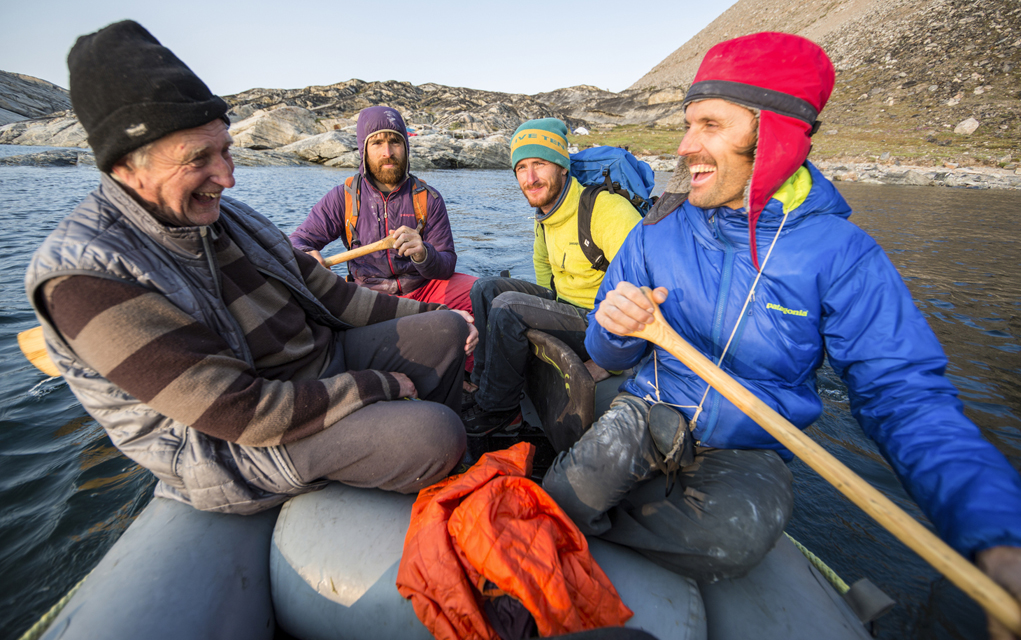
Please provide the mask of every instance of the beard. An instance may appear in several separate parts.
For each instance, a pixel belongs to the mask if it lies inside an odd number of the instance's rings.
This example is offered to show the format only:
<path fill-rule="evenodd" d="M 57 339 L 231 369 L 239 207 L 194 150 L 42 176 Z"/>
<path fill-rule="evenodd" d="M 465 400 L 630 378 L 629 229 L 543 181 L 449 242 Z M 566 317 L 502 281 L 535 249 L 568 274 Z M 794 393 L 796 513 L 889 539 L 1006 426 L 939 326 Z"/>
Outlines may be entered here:
<path fill-rule="evenodd" d="M 748 168 L 747 176 L 735 173 L 733 165 L 725 165 L 722 169 L 711 157 L 701 156 L 690 156 L 685 159 L 688 168 L 699 165 L 707 165 L 715 168 L 713 184 L 707 190 L 703 189 L 697 194 L 693 186 L 688 198 L 691 204 L 702 209 L 711 209 L 732 204 L 739 199 L 743 202 L 750 178 L 751 167 Z M 736 208 L 740 208 L 740 204 Z"/>
<path fill-rule="evenodd" d="M 391 157 L 386 161 L 395 165 L 392 167 L 386 168 L 382 168 L 383 161 L 375 162 L 370 159 L 368 161 L 368 169 L 370 174 L 377 183 L 385 185 L 397 185 L 404 178 L 407 168 L 407 156 L 399 158 Z"/>
<path fill-rule="evenodd" d="M 551 181 L 539 181 L 525 186 L 528 188 L 543 186 L 547 187 L 545 193 L 534 199 L 526 193 L 526 198 L 530 206 L 541 209 L 555 202 L 559 197 L 566 181 L 566 177 L 558 171 Z"/>

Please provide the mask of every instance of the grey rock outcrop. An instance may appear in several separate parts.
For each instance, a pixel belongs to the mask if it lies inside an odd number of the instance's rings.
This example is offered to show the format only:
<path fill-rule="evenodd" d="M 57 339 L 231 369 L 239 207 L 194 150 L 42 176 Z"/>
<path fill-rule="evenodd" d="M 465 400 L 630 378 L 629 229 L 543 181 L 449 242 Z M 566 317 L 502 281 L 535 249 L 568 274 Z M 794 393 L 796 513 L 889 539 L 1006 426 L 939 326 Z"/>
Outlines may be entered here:
<path fill-rule="evenodd" d="M 23 166 L 46 167 L 91 166 L 95 166 L 94 155 L 89 151 L 79 151 L 71 149 L 61 149 L 30 154 L 0 157 L 0 166 Z"/>
<path fill-rule="evenodd" d="M 451 129 L 468 129 L 487 134 L 514 128 L 528 119 L 546 117 L 562 117 L 572 128 L 584 124 L 534 96 L 485 91 L 427 83 L 419 86 L 397 81 L 371 82 L 353 79 L 341 83 L 290 90 L 256 89 L 225 97 L 239 118 L 252 114 L 246 108 L 266 109 L 280 105 L 300 107 L 309 110 L 323 125 L 333 120 L 352 121 L 361 109 L 376 105 L 387 105 L 400 110 L 406 121 Z"/>
<path fill-rule="evenodd" d="M 258 150 L 239 148 L 232 148 L 231 153 L 235 166 L 312 166 L 310 163 L 295 155 L 286 153 L 281 153 L 274 150 Z"/>
<path fill-rule="evenodd" d="M 1012 171 L 1001 169 L 910 167 L 886 165 L 875 163 L 853 163 L 820 161 L 815 164 L 826 177 L 836 182 L 855 182 L 871 184 L 905 185 L 916 186 L 939 186 L 984 189 L 1000 189 L 1021 190 L 1021 175 L 1015 175 Z"/>
<path fill-rule="evenodd" d="M 13 122 L 45 116 L 57 111 L 63 111 L 71 108 L 68 92 L 62 88 L 40 79 L 20 74 L 0 71 L 0 126 Z"/>
<path fill-rule="evenodd" d="M 656 123 L 673 119 L 678 115 L 683 119 L 682 107 L 683 92 L 676 89 L 661 91 L 653 89 L 630 90 L 619 93 L 613 93 L 586 85 L 582 85 L 544 93 L 536 94 L 535 98 L 542 100 L 564 112 L 572 119 L 582 120 L 588 123 L 608 125 L 624 125 Z"/>
<path fill-rule="evenodd" d="M 8 144 L 88 148 L 87 136 L 83 128 L 70 111 L 59 112 L 48 118 L 18 121 L 0 127 L 0 144 Z"/>
<path fill-rule="evenodd" d="M 231 125 L 230 132 L 236 146 L 257 150 L 272 149 L 294 143 L 322 132 L 317 125 L 315 116 L 305 108 L 284 105 L 273 109 L 261 109 L 254 112 L 248 117 Z"/>
<path fill-rule="evenodd" d="M 447 136 L 435 135 L 418 136 L 411 139 L 411 170 L 472 168 L 487 169 L 510 169 L 509 139 L 505 136 L 498 134 L 479 139 L 458 139 Z"/>
<path fill-rule="evenodd" d="M 341 167 L 358 167 L 358 158 L 356 138 L 354 134 L 340 131 L 329 131 L 277 148 L 278 153 L 291 153 L 311 162 Z"/>

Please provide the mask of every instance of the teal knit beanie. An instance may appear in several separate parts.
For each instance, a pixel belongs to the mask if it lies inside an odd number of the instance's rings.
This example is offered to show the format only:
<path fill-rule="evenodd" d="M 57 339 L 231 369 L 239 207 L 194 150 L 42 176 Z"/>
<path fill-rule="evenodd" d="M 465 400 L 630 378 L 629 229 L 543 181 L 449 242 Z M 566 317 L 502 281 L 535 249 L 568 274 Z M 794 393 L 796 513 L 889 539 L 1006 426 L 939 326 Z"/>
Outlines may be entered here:
<path fill-rule="evenodd" d="M 541 158 L 570 170 L 570 161 L 567 138 L 568 130 L 566 126 L 561 120 L 554 118 L 544 118 L 528 121 L 519 126 L 511 139 L 511 162 L 513 170 L 519 161 L 529 158 Z"/>

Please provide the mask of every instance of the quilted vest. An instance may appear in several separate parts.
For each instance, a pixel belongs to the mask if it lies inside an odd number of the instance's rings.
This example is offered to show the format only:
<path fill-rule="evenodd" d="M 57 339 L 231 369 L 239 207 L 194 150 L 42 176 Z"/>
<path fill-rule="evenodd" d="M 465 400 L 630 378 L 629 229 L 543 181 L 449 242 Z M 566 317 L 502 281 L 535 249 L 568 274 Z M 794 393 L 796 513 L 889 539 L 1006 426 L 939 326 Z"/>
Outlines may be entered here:
<path fill-rule="evenodd" d="M 284 502 L 288 497 L 323 486 L 301 483 L 284 447 L 247 447 L 214 438 L 156 412 L 103 377 L 78 358 L 47 319 L 39 298 L 42 286 L 48 279 L 70 275 L 86 275 L 124 280 L 164 294 L 175 306 L 222 337 L 237 357 L 255 366 L 242 331 L 220 297 L 220 273 L 212 247 L 212 230 L 208 227 L 166 228 L 138 204 L 107 174 L 101 175 L 101 185 L 64 219 L 34 254 L 26 274 L 26 292 L 41 323 L 52 360 L 83 407 L 104 427 L 117 449 L 155 474 L 159 480 L 155 495 L 182 501 L 200 510 L 244 514 L 254 513 Z M 223 197 L 219 222 L 259 271 L 283 282 L 313 320 L 338 331 L 349 327 L 331 315 L 304 285 L 288 238 L 268 220 L 240 202 Z"/>

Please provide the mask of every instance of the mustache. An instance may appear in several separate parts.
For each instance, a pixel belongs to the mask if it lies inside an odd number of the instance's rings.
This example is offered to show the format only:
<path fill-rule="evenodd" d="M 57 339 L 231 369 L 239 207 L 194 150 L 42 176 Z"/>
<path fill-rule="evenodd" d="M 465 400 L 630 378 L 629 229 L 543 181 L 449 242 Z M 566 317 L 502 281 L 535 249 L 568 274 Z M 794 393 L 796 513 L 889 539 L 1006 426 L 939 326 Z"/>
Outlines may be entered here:
<path fill-rule="evenodd" d="M 699 156 L 685 156 L 685 163 L 688 168 L 695 165 L 705 165 L 716 166 L 715 160 L 707 156 Z"/>

